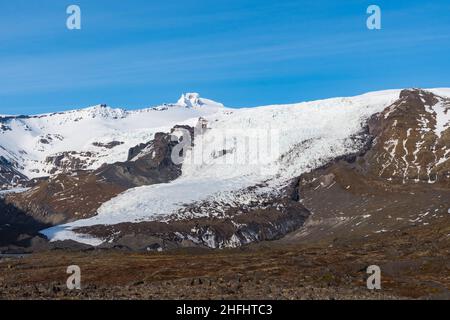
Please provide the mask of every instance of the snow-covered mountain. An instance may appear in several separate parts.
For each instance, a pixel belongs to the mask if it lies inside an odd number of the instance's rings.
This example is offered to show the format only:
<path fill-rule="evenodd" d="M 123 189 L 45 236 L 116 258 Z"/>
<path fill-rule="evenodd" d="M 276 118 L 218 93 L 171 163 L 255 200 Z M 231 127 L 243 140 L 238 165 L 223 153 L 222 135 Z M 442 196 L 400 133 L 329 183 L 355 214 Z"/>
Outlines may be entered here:
<path fill-rule="evenodd" d="M 91 170 L 96 169 L 105 163 L 112 163 L 125 160 L 129 149 L 138 144 L 151 140 L 155 132 L 162 131 L 167 131 L 176 124 L 193 124 L 199 117 L 211 114 L 223 109 L 223 105 L 210 100 L 201 98 L 197 93 L 188 93 L 182 95 L 178 102 L 141 110 L 131 111 L 113 108 L 105 105 L 98 105 L 84 109 L 32 116 L 0 116 L 0 183 L 7 187 L 9 182 L 17 183 L 27 177 L 31 179 L 50 175 L 78 170 Z M 12 170 L 17 178 L 12 180 L 11 174 Z"/>
<path fill-rule="evenodd" d="M 347 156 L 350 163 L 362 153 L 366 156 L 355 170 L 364 174 L 372 172 L 370 179 L 380 184 L 437 183 L 446 186 L 450 144 L 450 89 L 379 91 L 353 97 L 336 98 L 295 104 L 233 109 L 194 94 L 183 95 L 177 103 L 136 111 L 128 111 L 101 106 L 80 110 L 41 116 L 4 118 L 0 144 L 5 152 L 4 157 L 22 174 L 30 178 L 50 176 L 46 181 L 21 194 L 10 197 L 10 201 L 25 211 L 29 211 L 47 223 L 53 221 L 70 221 L 42 231 L 51 241 L 72 240 L 93 245 L 124 242 L 130 234 L 142 234 L 144 247 L 158 235 L 162 243 L 193 243 L 215 248 L 238 246 L 249 242 L 277 238 L 300 227 L 310 213 L 298 200 L 296 179 Z M 176 126 L 190 130 L 196 127 L 202 129 L 185 150 L 183 165 L 174 167 L 169 163 L 170 153 L 182 143 Z M 179 139 L 170 143 L 172 134 Z M 162 178 L 157 172 L 168 172 Z"/>

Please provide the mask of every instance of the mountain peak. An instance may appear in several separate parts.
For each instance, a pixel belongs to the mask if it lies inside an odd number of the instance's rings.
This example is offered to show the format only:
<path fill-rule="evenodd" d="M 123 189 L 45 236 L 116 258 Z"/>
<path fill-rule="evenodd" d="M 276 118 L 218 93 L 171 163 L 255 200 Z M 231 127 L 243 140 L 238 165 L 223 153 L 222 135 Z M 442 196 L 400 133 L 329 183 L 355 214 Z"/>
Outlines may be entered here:
<path fill-rule="evenodd" d="M 177 103 L 178 105 L 191 108 L 195 106 L 199 106 L 203 105 L 199 94 L 197 93 L 183 93 Z"/>
<path fill-rule="evenodd" d="M 177 105 L 188 108 L 196 108 L 200 107 L 209 106 L 223 107 L 223 105 L 217 102 L 207 99 L 201 98 L 199 93 L 183 93 L 180 98 L 177 102 L 176 105 Z"/>

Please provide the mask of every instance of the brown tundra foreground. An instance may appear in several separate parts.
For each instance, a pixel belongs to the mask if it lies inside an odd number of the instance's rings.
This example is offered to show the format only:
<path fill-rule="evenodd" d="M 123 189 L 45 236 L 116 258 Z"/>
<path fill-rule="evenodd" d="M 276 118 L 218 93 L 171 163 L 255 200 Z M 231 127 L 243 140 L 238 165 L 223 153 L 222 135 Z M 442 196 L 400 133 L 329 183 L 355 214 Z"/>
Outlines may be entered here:
<path fill-rule="evenodd" d="M 399 233 L 389 233 L 374 235 L 363 240 L 330 241 L 312 245 L 307 243 L 300 244 L 285 240 L 269 242 L 238 249 L 216 251 L 189 249 L 159 253 L 134 253 L 122 251 L 65 251 L 55 250 L 23 257 L 3 257 L 0 261 L 0 299 L 7 299 L 450 299 L 450 227 L 446 219 L 424 227 L 412 227 Z M 381 269 L 381 290 L 370 291 L 366 288 L 367 270 L 368 265 L 378 265 Z M 78 265 L 81 269 L 81 290 L 68 290 L 66 284 L 67 276 L 66 272 L 69 265 Z"/>

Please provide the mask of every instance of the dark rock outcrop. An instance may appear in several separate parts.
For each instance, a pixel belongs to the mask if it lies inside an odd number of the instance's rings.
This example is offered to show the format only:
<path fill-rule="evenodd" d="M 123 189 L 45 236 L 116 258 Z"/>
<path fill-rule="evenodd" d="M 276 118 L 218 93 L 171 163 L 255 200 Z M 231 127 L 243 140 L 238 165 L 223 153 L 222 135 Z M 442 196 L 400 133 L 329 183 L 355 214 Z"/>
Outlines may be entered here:
<path fill-rule="evenodd" d="M 25 185 L 29 179 L 24 175 L 18 171 L 15 164 L 0 156 L 0 190 L 4 189 L 11 188 L 11 186 L 15 187 Z"/>
<path fill-rule="evenodd" d="M 173 163 L 171 157 L 173 148 L 179 143 L 178 140 L 174 140 L 172 135 L 164 133 L 156 133 L 154 139 L 148 143 L 139 145 L 129 150 L 128 161 L 109 165 L 105 165 L 95 171 L 96 175 L 111 183 L 119 185 L 128 188 L 159 183 L 163 183 L 171 181 L 177 178 L 181 175 L 181 165 L 177 165 Z"/>

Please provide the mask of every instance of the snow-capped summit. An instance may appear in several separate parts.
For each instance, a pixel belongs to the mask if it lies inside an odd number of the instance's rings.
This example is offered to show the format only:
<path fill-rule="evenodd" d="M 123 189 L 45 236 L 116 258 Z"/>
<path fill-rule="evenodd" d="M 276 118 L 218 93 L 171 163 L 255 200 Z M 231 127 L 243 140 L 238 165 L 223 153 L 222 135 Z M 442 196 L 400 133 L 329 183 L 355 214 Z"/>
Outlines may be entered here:
<path fill-rule="evenodd" d="M 190 107 L 199 106 L 201 103 L 200 99 L 200 95 L 197 93 L 183 93 L 177 103 L 177 105 L 183 106 L 186 107 Z"/>
<path fill-rule="evenodd" d="M 207 99 L 201 98 L 199 94 L 197 93 L 183 93 L 180 98 L 176 104 L 177 105 L 188 108 L 194 108 L 207 106 L 222 107 L 223 107 L 223 104 Z"/>

